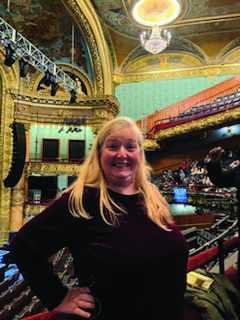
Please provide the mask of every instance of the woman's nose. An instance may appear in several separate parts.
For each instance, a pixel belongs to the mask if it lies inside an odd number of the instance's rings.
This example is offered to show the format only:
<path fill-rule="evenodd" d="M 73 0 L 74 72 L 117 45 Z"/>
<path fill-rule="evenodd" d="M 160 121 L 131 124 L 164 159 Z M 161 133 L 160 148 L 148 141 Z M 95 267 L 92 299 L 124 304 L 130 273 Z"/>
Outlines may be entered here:
<path fill-rule="evenodd" d="M 126 157 L 127 153 L 126 154 L 126 149 L 123 147 L 125 146 L 121 146 L 118 151 L 118 152 L 117 156 L 120 157 Z"/>

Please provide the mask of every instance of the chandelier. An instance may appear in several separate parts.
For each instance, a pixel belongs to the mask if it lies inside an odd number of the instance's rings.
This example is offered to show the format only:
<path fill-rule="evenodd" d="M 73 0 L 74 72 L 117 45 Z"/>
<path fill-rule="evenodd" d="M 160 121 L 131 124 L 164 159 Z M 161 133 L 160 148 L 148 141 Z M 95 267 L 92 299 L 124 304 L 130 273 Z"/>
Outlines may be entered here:
<path fill-rule="evenodd" d="M 145 31 L 140 35 L 141 43 L 142 47 L 147 51 L 153 54 L 157 54 L 161 52 L 166 49 L 166 48 L 170 43 L 171 39 L 171 35 L 170 32 L 165 29 L 162 29 L 158 26 L 153 26 L 151 31 Z"/>

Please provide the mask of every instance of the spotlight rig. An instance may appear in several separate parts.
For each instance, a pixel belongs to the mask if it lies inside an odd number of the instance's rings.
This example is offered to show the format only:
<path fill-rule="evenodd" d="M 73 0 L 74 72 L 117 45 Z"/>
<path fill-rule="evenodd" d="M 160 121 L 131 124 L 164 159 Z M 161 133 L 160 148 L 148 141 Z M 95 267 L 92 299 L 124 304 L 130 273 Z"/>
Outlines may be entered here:
<path fill-rule="evenodd" d="M 30 64 L 36 69 L 43 72 L 51 74 L 49 86 L 51 85 L 51 95 L 54 96 L 57 91 L 59 85 L 65 90 L 71 93 L 70 103 L 75 102 L 77 97 L 77 90 L 78 86 L 76 82 L 66 73 L 46 56 L 30 42 L 18 32 L 10 25 L 6 21 L 0 17 L 0 42 L 5 46 L 6 52 L 6 58 L 4 62 L 6 66 L 11 66 L 16 60 L 18 56 L 20 59 L 20 76 L 23 77 L 27 75 L 28 64 Z"/>

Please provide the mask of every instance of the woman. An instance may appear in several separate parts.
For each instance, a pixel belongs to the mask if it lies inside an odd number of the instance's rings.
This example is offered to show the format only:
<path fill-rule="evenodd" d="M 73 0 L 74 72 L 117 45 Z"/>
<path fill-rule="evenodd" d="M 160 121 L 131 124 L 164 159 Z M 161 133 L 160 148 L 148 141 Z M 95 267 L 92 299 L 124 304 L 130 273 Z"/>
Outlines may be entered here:
<path fill-rule="evenodd" d="M 21 272 L 31 288 L 49 310 L 56 308 L 63 313 L 78 315 L 83 318 L 95 318 L 100 320 L 147 319 L 179 320 L 183 318 L 183 299 L 185 288 L 186 267 L 188 256 L 188 247 L 184 238 L 172 222 L 167 203 L 158 191 L 157 187 L 150 182 L 150 169 L 146 163 L 143 147 L 143 138 L 141 132 L 133 121 L 125 117 L 118 117 L 107 123 L 100 131 L 95 140 L 92 150 L 82 166 L 78 180 L 46 209 L 23 226 L 11 242 L 11 251 Z M 52 271 L 48 263 L 49 257 L 64 247 L 68 247 L 73 257 L 75 274 L 79 279 L 79 288 L 67 289 Z"/>

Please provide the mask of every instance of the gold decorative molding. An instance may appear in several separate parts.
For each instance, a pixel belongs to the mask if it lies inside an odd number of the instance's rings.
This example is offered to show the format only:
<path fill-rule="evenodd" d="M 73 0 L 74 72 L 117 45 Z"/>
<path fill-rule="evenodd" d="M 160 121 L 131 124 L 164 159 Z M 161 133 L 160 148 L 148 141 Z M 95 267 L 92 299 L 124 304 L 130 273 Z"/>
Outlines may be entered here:
<path fill-rule="evenodd" d="M 179 137 L 177 136 L 185 135 L 189 133 L 201 131 L 206 129 L 208 130 L 215 127 L 218 127 L 227 123 L 234 122 L 236 122 L 239 118 L 240 120 L 240 107 L 236 107 L 238 108 L 231 109 L 206 117 L 196 120 L 181 124 L 180 124 L 176 126 L 161 130 L 155 134 L 154 133 L 154 138 L 158 141 L 160 141 L 174 137 Z"/>
<path fill-rule="evenodd" d="M 0 176 L 0 219 L 1 223 L 0 238 L 0 244 L 2 244 L 8 240 L 9 225 L 11 208 L 11 189 L 4 186 L 3 181 L 7 177 L 9 170 L 11 166 L 13 149 L 12 146 L 13 145 L 12 132 L 10 125 L 14 120 L 14 103 L 12 97 L 10 93 L 11 90 L 17 90 L 18 82 L 17 71 L 18 71 L 16 66 L 8 67 L 4 66 L 5 52 L 0 45 L 0 84 L 1 82 L 0 93 L 1 96 L 0 101 L 0 120 L 1 118 L 0 127 L 0 161 L 1 165 Z"/>
<path fill-rule="evenodd" d="M 27 95 L 21 96 L 20 100 L 16 91 L 12 91 L 12 98 L 16 107 L 16 115 L 17 119 L 29 125 L 34 123 L 55 124 L 63 124 L 66 117 L 73 118 L 85 117 L 87 121 L 87 125 L 104 120 L 110 120 L 120 111 L 120 103 L 114 96 L 110 95 L 100 96 L 102 95 L 92 96 L 84 96 L 81 100 L 74 104 L 69 104 L 69 101 L 59 99 L 54 97 L 52 100 L 45 99 L 40 95 L 35 95 L 27 91 Z"/>
<path fill-rule="evenodd" d="M 114 88 L 116 89 L 118 85 L 120 85 L 123 81 L 124 77 L 123 74 L 119 73 L 116 73 L 116 71 L 113 75 Z"/>
<path fill-rule="evenodd" d="M 206 67 L 208 68 L 205 68 L 205 76 L 209 77 L 209 79 L 213 82 L 217 76 L 221 74 L 221 69 L 220 67 L 210 68 Z M 240 69 L 240 66 L 239 67 Z"/>
<path fill-rule="evenodd" d="M 24 213 L 26 217 L 30 217 L 34 216 L 38 214 L 45 209 L 46 209 L 46 206 L 36 205 L 31 205 L 27 204 L 25 207 Z"/>
<path fill-rule="evenodd" d="M 153 151 L 160 148 L 160 146 L 157 142 L 157 140 L 153 139 L 144 139 L 143 146 L 144 150 L 147 151 Z"/>
<path fill-rule="evenodd" d="M 151 73 L 151 72 L 138 73 L 128 74 L 118 74 L 114 79 L 117 86 L 122 83 L 135 82 L 153 81 L 160 80 L 167 80 L 184 78 L 209 77 L 212 82 L 215 78 L 215 77 L 219 75 L 236 74 L 240 74 L 240 64 L 231 64 L 227 65 L 205 66 L 202 67 L 192 68 L 177 69 L 169 70 L 162 70 L 158 72 Z"/>
<path fill-rule="evenodd" d="M 26 167 L 28 177 L 34 173 L 36 173 L 44 175 L 56 175 L 65 174 L 73 176 L 75 176 L 79 174 L 81 169 L 81 165 L 79 164 L 72 164 L 52 163 L 45 163 L 29 162 Z"/>

